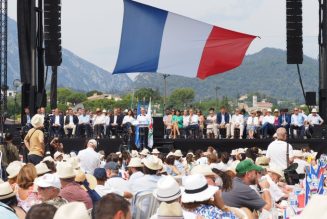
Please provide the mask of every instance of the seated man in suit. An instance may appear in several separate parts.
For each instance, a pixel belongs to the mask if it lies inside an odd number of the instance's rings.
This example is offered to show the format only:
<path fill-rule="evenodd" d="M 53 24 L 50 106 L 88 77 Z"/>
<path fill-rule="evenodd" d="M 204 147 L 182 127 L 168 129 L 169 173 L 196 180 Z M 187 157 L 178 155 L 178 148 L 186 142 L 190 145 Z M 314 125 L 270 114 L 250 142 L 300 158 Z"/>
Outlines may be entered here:
<path fill-rule="evenodd" d="M 113 115 L 110 116 L 109 130 L 111 134 L 111 136 L 117 136 L 117 131 L 121 130 L 122 126 L 123 117 L 122 116 L 118 114 L 118 110 L 116 107 L 113 112 Z"/>
<path fill-rule="evenodd" d="M 54 113 L 50 118 L 50 132 L 51 136 L 57 137 L 62 136 L 63 133 L 64 119 L 63 115 L 60 115 L 59 109 L 57 107 L 54 111 Z"/>
<path fill-rule="evenodd" d="M 21 121 L 22 129 L 23 132 L 26 133 L 32 128 L 31 121 L 32 116 L 31 116 L 29 107 L 25 107 L 24 110 L 24 114 Z"/>
<path fill-rule="evenodd" d="M 75 135 L 76 127 L 78 124 L 78 118 L 74 113 L 72 109 L 73 108 L 69 108 L 68 110 L 68 114 L 66 115 L 65 120 L 64 130 L 66 135 L 68 135 L 68 129 L 72 129 L 72 133 L 71 133 L 74 137 Z"/>
<path fill-rule="evenodd" d="M 278 118 L 280 126 L 280 127 L 284 127 L 286 129 L 287 135 L 288 136 L 289 136 L 289 132 L 291 120 L 291 118 L 289 114 L 287 114 L 288 110 L 286 109 L 282 109 L 280 112 L 279 118 Z"/>
<path fill-rule="evenodd" d="M 231 131 L 230 126 L 231 117 L 230 115 L 226 110 L 226 109 L 223 105 L 220 109 L 220 111 L 217 115 L 217 124 L 219 131 L 219 133 L 221 133 L 221 129 L 226 129 L 226 138 L 230 138 L 231 136 L 230 129 Z"/>

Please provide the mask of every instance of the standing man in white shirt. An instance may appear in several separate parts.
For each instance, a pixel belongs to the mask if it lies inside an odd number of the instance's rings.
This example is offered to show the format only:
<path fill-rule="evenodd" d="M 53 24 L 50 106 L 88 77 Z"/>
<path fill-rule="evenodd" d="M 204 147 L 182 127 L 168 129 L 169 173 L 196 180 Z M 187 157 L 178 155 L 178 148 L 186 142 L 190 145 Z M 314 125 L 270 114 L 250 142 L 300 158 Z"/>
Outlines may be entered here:
<path fill-rule="evenodd" d="M 271 136 L 273 135 L 275 131 L 274 127 L 274 123 L 275 119 L 273 115 L 271 115 L 272 111 L 270 108 L 268 109 L 267 110 L 266 114 L 263 118 L 262 123 L 262 129 L 261 127 L 263 138 L 267 138 L 269 133 Z"/>
<path fill-rule="evenodd" d="M 240 114 L 240 110 L 238 108 L 235 110 L 235 114 L 232 116 L 231 123 L 231 138 L 234 139 L 235 128 L 239 128 L 240 132 L 239 140 L 240 139 L 242 139 L 242 134 L 244 130 L 244 119 L 242 114 Z"/>
<path fill-rule="evenodd" d="M 277 140 L 274 141 L 269 144 L 266 154 L 266 157 L 268 157 L 270 161 L 269 165 L 275 167 L 279 168 L 283 170 L 287 168 L 288 164 L 287 163 L 287 145 L 289 148 L 289 161 L 292 162 L 293 160 L 293 149 L 292 145 L 291 145 L 286 142 L 287 138 L 286 128 L 280 127 L 282 128 L 278 128 L 276 132 L 277 136 Z"/>
<path fill-rule="evenodd" d="M 97 141 L 94 139 L 90 139 L 87 144 L 87 148 L 83 150 L 79 151 L 78 156 L 80 163 L 80 167 L 82 171 L 90 174 L 93 175 L 94 170 L 100 166 L 100 156 L 95 150 L 97 146 Z"/>
<path fill-rule="evenodd" d="M 309 133 L 308 133 L 310 136 L 310 138 L 313 134 L 313 127 L 316 126 L 321 126 L 324 122 L 324 121 L 317 112 L 317 109 L 315 108 L 313 108 L 311 112 L 311 114 L 309 114 L 307 118 L 307 122 L 309 126 Z"/>
<path fill-rule="evenodd" d="M 141 114 L 137 116 L 137 122 L 139 127 L 140 143 L 140 148 L 142 149 L 148 146 L 148 135 L 149 129 L 150 117 L 149 119 L 146 113 L 146 111 L 142 106 L 141 110 Z"/>

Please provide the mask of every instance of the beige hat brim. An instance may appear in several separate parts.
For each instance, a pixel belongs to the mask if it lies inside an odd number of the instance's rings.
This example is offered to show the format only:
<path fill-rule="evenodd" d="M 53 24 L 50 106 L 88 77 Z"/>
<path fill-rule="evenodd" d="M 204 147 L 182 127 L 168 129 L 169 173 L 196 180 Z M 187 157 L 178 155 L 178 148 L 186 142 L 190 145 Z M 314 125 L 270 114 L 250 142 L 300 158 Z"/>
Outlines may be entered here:
<path fill-rule="evenodd" d="M 14 197 L 16 195 L 13 191 L 7 194 L 1 195 L 0 196 L 0 200 L 2 200 L 12 197 Z"/>

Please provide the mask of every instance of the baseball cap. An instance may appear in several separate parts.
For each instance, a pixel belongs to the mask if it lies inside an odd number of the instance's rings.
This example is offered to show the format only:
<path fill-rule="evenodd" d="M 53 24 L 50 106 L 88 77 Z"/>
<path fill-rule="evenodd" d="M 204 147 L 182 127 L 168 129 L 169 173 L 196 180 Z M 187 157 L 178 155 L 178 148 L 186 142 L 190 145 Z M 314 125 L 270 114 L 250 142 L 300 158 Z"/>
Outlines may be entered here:
<path fill-rule="evenodd" d="M 111 161 L 107 163 L 106 163 L 104 167 L 107 171 L 107 169 L 112 170 L 118 170 L 119 168 L 119 167 L 118 163 Z"/>
<path fill-rule="evenodd" d="M 37 178 L 35 181 L 35 184 L 39 187 L 45 188 L 50 187 L 54 187 L 59 189 L 61 188 L 61 184 L 59 178 L 54 174 L 46 174 L 42 176 Z"/>
<path fill-rule="evenodd" d="M 242 161 L 236 166 L 236 172 L 240 174 L 244 174 L 245 173 L 253 170 L 260 171 L 264 170 L 265 169 L 257 165 L 255 165 L 250 159 L 246 159 Z"/>
<path fill-rule="evenodd" d="M 106 170 L 103 168 L 97 168 L 94 170 L 94 174 L 93 174 L 96 179 L 99 180 L 105 180 L 107 179 Z"/>

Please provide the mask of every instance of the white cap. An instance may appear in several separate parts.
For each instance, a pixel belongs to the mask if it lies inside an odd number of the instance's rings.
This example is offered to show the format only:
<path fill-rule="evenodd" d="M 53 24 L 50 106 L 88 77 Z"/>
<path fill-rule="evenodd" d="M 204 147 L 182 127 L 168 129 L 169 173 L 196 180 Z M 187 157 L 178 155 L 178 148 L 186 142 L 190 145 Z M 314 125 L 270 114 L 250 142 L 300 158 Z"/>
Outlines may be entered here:
<path fill-rule="evenodd" d="M 36 178 L 35 183 L 38 187 L 46 188 L 48 187 L 52 187 L 56 188 L 61 189 L 61 184 L 59 179 L 57 175 L 48 173 L 40 177 Z"/>

